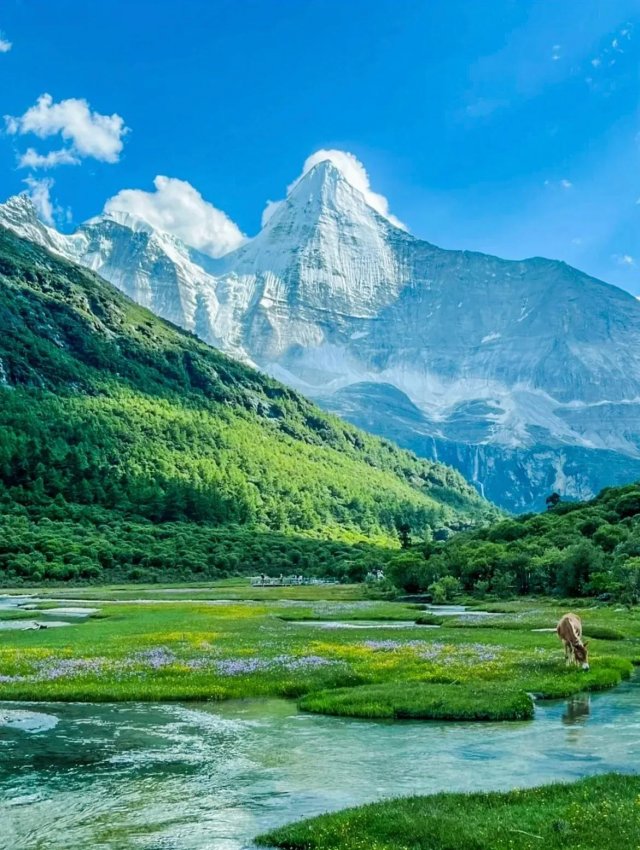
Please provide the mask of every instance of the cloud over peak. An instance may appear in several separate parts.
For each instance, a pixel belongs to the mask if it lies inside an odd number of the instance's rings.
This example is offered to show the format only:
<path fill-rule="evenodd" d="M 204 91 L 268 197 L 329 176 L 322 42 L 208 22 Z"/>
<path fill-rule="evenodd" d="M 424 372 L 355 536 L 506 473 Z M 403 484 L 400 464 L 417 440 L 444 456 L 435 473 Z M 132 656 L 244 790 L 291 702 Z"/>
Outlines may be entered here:
<path fill-rule="evenodd" d="M 82 159 L 90 158 L 109 163 L 117 163 L 123 148 L 123 139 L 128 130 L 119 114 L 104 115 L 92 110 L 85 99 L 71 98 L 56 103 L 50 94 L 44 93 L 22 116 L 5 116 L 6 133 L 15 136 L 34 135 L 41 139 L 59 136 L 66 143 L 62 148 L 41 154 L 32 147 L 19 156 L 19 167 L 50 168 L 64 164 L 78 164 Z"/>
<path fill-rule="evenodd" d="M 23 181 L 28 187 L 28 194 L 32 201 L 42 221 L 51 226 L 55 225 L 55 214 L 59 210 L 54 204 L 51 197 L 51 192 L 54 182 L 52 178 L 37 179 L 33 176 L 29 176 Z"/>
<path fill-rule="evenodd" d="M 321 162 L 330 161 L 337 167 L 350 185 L 362 194 L 367 204 L 391 223 L 400 229 L 407 230 L 407 226 L 390 212 L 388 201 L 386 197 L 372 190 L 369 176 L 362 162 L 353 153 L 334 149 L 320 149 L 308 157 L 305 162 L 301 173 L 287 188 L 287 196 L 291 192 L 303 177 L 316 165 Z M 283 201 L 268 201 L 262 215 L 262 221 L 263 227 Z"/>
<path fill-rule="evenodd" d="M 104 213 L 126 212 L 142 219 L 155 228 L 170 233 L 189 245 L 212 257 L 219 257 L 238 247 L 247 239 L 234 222 L 222 211 L 211 205 L 188 181 L 157 175 L 154 181 L 155 191 L 150 192 L 137 189 L 123 189 L 105 203 Z"/>

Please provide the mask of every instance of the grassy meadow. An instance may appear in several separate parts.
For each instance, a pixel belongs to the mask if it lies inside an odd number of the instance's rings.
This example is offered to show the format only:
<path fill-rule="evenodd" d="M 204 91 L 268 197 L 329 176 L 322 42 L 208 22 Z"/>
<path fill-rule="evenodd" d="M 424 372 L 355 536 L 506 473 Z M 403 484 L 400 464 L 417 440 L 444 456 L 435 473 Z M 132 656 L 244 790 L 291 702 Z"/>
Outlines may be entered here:
<path fill-rule="evenodd" d="M 631 850 L 640 846 L 640 776 L 622 776 L 613 774 L 587 779 L 568 785 L 552 785 L 503 793 L 443 794 L 387 801 L 326 815 L 280 829 L 258 839 L 259 843 L 294 850 L 434 850 L 565 850 L 569 847 L 584 850 Z"/>
<path fill-rule="evenodd" d="M 552 629 L 569 604 L 528 599 L 501 604 L 494 616 L 426 617 L 442 624 L 418 625 L 413 621 L 425 613 L 412 604 L 364 599 L 362 586 L 318 586 L 291 588 L 252 588 L 248 582 L 228 581 L 214 586 L 90 588 L 60 591 L 60 605 L 85 605 L 99 609 L 93 614 L 66 627 L 35 630 L 0 630 L 0 699 L 84 701 L 232 699 L 250 697 L 298 698 L 302 710 L 366 718 L 412 718 L 465 720 L 520 720 L 533 716 L 532 695 L 549 698 L 616 686 L 640 661 L 640 612 L 603 605 L 581 609 L 586 634 L 590 634 L 591 670 L 565 669 L 561 645 Z M 57 613 L 55 595 L 47 591 L 46 600 L 38 604 L 50 614 L 29 612 L 41 621 L 66 617 Z M 22 616 L 11 610 L 0 613 L 0 618 Z"/>

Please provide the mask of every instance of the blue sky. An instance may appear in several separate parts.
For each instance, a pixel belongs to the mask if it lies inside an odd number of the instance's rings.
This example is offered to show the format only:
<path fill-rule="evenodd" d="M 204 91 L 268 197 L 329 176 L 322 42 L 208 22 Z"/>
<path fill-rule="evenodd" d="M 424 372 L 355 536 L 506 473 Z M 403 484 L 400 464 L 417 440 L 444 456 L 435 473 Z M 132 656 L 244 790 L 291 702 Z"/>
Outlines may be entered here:
<path fill-rule="evenodd" d="M 366 166 L 373 190 L 387 197 L 390 210 L 416 235 L 446 247 L 480 250 L 514 258 L 535 255 L 558 257 L 640 295 L 640 3 L 636 0 L 327 0 L 110 0 L 109 4 L 72 0 L 4 0 L 0 9 L 0 85 L 2 115 L 11 116 L 0 139 L 0 199 L 28 187 L 42 195 L 46 180 L 58 222 L 65 229 L 101 211 L 108 199 L 125 189 L 152 192 L 157 174 L 186 181 L 229 218 L 220 225 L 232 241 L 235 231 L 255 235 L 267 200 L 281 198 L 309 155 L 320 148 L 351 151 Z M 168 183 L 165 201 L 186 190 L 183 183 Z M 182 207 L 202 203 L 193 192 Z M 28 113 L 45 93 L 52 99 Z M 131 202 L 150 201 L 138 193 Z"/>

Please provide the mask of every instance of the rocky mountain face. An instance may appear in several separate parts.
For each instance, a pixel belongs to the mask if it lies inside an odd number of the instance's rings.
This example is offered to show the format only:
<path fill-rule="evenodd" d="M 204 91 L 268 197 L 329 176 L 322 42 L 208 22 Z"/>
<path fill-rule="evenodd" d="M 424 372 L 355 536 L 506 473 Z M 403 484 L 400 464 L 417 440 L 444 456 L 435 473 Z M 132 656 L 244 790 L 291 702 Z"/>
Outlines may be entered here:
<path fill-rule="evenodd" d="M 386 543 L 397 540 L 397 525 L 408 524 L 418 539 L 429 529 L 443 533 L 493 519 L 497 513 L 457 471 L 414 455 L 327 414 L 294 390 L 218 351 L 132 302 L 98 275 L 54 255 L 0 227 L 0 516 L 28 503 L 51 509 L 59 521 L 77 518 L 73 504 L 157 523 L 192 521 L 285 534 Z M 102 548 L 95 560 L 107 566 L 111 559 Z M 46 560 L 57 560 L 54 545 Z M 0 541 L 9 541 L 0 524 Z M 8 562 L 0 559 L 0 574 Z"/>
<path fill-rule="evenodd" d="M 255 238 L 218 260 L 212 260 L 127 214 L 112 214 L 91 220 L 67 237 L 41 224 L 27 198 L 15 198 L 0 207 L 0 223 L 94 270 L 151 310 L 300 390 L 344 418 L 430 458 L 441 460 L 459 469 L 488 498 L 516 512 L 540 507 L 552 488 L 568 497 L 589 498 L 604 486 L 640 478 L 640 303 L 627 293 L 556 261 L 537 258 L 515 262 L 477 253 L 442 250 L 399 229 L 373 210 L 333 164 L 323 161 L 301 179 Z"/>

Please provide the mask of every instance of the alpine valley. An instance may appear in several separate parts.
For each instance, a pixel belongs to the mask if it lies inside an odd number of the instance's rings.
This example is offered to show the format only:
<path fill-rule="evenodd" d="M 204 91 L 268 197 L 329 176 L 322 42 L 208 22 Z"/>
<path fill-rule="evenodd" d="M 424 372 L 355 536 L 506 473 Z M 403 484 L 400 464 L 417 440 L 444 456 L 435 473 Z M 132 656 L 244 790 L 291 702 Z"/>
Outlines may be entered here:
<path fill-rule="evenodd" d="M 407 526 L 418 538 L 440 529 L 444 534 L 490 520 L 497 513 L 456 470 L 418 457 L 324 412 L 291 389 L 229 357 L 140 307 L 96 274 L 64 260 L 0 227 L 0 582 L 84 579 L 172 579 L 224 577 L 227 573 L 301 571 L 357 580 L 394 553 L 398 529 Z"/>
<path fill-rule="evenodd" d="M 332 162 L 316 163 L 290 190 L 255 237 L 219 259 L 212 259 L 126 212 L 112 212 L 90 220 L 67 236 L 42 223 L 27 195 L 16 196 L 0 206 L 0 223 L 24 238 L 91 269 L 160 316 L 191 331 L 210 344 L 304 393 L 332 412 L 419 455 L 457 468 L 486 498 L 512 511 L 539 509 L 552 489 L 569 498 L 588 499 L 605 486 L 640 479 L 640 301 L 559 261 L 537 258 L 511 262 L 484 254 L 440 249 L 407 233 L 376 211 Z"/>

